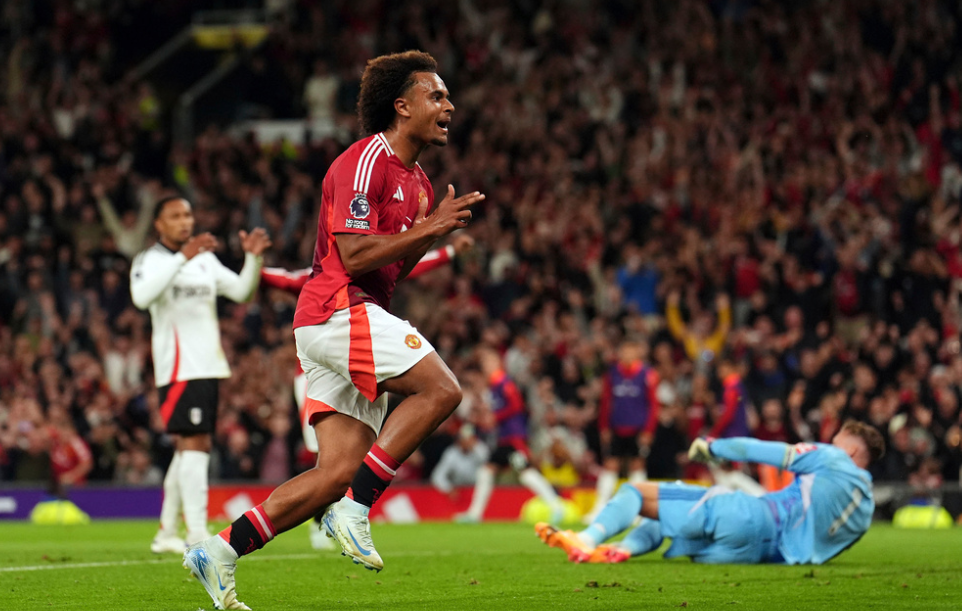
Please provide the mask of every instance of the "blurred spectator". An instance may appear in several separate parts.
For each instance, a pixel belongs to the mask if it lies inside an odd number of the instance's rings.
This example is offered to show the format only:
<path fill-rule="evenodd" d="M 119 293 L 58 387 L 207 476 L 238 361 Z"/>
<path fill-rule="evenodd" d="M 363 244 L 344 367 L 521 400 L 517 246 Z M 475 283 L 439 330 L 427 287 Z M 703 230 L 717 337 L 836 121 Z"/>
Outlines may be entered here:
<path fill-rule="evenodd" d="M 431 481 L 435 488 L 445 494 L 453 497 L 456 493 L 455 487 L 475 485 L 478 470 L 488 462 L 489 452 L 487 446 L 479 440 L 472 425 L 464 424 L 460 429 L 456 441 L 445 450 L 440 460 L 432 472 Z"/>
<path fill-rule="evenodd" d="M 58 408 L 50 410 L 49 416 L 51 425 L 49 430 L 50 446 L 50 460 L 57 492 L 63 493 L 65 488 L 83 484 L 93 465 L 92 456 L 88 445 L 78 434 L 65 410 Z"/>
<path fill-rule="evenodd" d="M 164 475 L 161 469 L 152 463 L 150 453 L 144 448 L 135 445 L 128 451 L 120 455 L 117 460 L 117 468 L 115 472 L 114 482 L 121 485 L 130 486 L 157 487 L 162 485 Z"/>
<path fill-rule="evenodd" d="M 336 97 L 340 82 L 337 76 L 331 72 L 327 61 L 319 59 L 314 62 L 313 74 L 306 82 L 304 93 L 304 102 L 307 109 L 308 117 L 312 119 L 332 120 L 335 116 L 336 106 Z"/>

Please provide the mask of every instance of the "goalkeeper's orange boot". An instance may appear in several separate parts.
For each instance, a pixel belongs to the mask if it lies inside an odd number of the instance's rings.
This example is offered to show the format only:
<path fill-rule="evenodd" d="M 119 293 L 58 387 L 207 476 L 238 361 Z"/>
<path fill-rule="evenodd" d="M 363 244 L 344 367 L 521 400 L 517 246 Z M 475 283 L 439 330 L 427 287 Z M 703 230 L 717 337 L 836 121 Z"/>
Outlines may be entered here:
<path fill-rule="evenodd" d="M 535 532 L 540 539 L 549 546 L 563 550 L 567 554 L 569 561 L 578 563 L 589 562 L 593 548 L 585 544 L 576 533 L 570 530 L 562 531 L 551 525 L 543 522 L 535 524 Z"/>
<path fill-rule="evenodd" d="M 632 556 L 629 552 L 614 545 L 608 545 L 602 544 L 595 548 L 589 558 L 588 562 L 593 563 L 621 563 L 626 561 Z"/>

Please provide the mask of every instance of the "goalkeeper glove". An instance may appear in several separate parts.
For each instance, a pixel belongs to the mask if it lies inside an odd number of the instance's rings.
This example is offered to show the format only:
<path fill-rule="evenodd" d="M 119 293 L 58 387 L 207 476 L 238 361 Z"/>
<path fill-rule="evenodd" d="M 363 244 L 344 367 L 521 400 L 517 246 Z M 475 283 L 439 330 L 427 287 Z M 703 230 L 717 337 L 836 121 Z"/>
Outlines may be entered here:
<path fill-rule="evenodd" d="M 688 452 L 688 456 L 691 461 L 705 463 L 715 460 L 710 451 L 710 443 L 714 440 L 711 438 L 707 438 L 699 437 L 692 442 Z"/>

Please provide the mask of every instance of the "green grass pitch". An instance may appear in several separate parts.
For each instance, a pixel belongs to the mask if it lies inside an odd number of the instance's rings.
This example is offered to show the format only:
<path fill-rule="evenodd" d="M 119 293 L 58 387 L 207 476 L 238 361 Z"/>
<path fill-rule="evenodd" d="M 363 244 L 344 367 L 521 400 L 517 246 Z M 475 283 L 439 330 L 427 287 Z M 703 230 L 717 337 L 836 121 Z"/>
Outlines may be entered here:
<path fill-rule="evenodd" d="M 265 549 L 240 561 L 237 572 L 239 597 L 256 611 L 338 609 L 440 610 L 537 609 L 801 609 L 962 609 L 962 528 L 942 531 L 905 531 L 878 524 L 851 550 L 822 567 L 748 566 L 702 566 L 684 560 L 664 561 L 657 553 L 619 565 L 572 565 L 556 550 L 547 548 L 535 536 L 531 527 L 523 524 L 374 525 L 373 535 L 387 567 L 380 575 L 364 570 L 334 552 L 314 552 L 309 546 L 306 526 L 280 536 Z M 212 609 L 210 598 L 174 556 L 155 557 L 147 550 L 156 523 L 118 521 L 71 527 L 0 524 L 0 610 L 67 609 L 77 611 Z"/>

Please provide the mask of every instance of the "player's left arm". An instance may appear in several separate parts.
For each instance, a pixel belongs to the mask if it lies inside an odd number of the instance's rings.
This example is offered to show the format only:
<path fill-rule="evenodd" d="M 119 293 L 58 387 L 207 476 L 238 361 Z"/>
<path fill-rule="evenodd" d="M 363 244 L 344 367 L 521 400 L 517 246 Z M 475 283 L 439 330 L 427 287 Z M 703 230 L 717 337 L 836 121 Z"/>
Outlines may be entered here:
<path fill-rule="evenodd" d="M 406 277 L 409 278 L 414 278 L 448 264 L 454 260 L 456 256 L 464 253 L 473 248 L 475 242 L 471 236 L 465 233 L 460 233 L 455 236 L 453 243 L 446 246 L 428 251 L 417 263 Z M 405 270 L 402 268 L 402 275 Z M 405 276 L 400 276 L 399 279 L 403 278 Z"/>
<path fill-rule="evenodd" d="M 239 303 L 246 302 L 251 298 L 259 283 L 262 263 L 262 253 L 272 244 L 265 230 L 261 228 L 256 228 L 249 234 L 243 230 L 239 232 L 242 246 L 245 252 L 245 259 L 244 264 L 239 274 L 233 272 L 218 262 L 215 269 L 217 293 Z"/>
<path fill-rule="evenodd" d="M 407 260 L 399 275 L 399 280 L 406 278 L 414 278 L 441 267 L 447 264 L 453 260 L 455 255 L 455 248 L 452 244 L 445 247 L 431 250 L 426 253 L 408 273 L 407 268 Z"/>
<path fill-rule="evenodd" d="M 261 283 L 268 287 L 283 290 L 295 294 L 299 294 L 309 279 L 312 272 L 312 267 L 294 271 L 290 271 L 280 268 L 267 267 L 260 270 Z"/>
<path fill-rule="evenodd" d="M 787 470 L 797 473 L 810 473 L 826 466 L 826 461 L 833 458 L 831 447 L 807 443 L 791 444 L 779 442 L 762 441 L 745 437 L 736 437 L 732 438 L 714 440 L 698 439 L 693 443 L 688 456 L 694 459 L 703 461 L 714 458 L 737 462 L 752 462 L 771 465 L 783 470 Z"/>
<path fill-rule="evenodd" d="M 430 261 L 423 267 L 419 273 L 415 274 L 414 271 L 420 266 L 422 261 L 426 258 L 433 252 L 440 251 L 444 249 L 438 249 L 434 251 L 429 250 L 433 244 L 428 244 L 403 260 L 403 264 L 398 276 L 398 281 L 425 273 L 425 272 L 440 266 L 440 264 L 431 265 Z"/>
<path fill-rule="evenodd" d="M 414 278 L 441 267 L 453 260 L 454 256 L 454 248 L 451 244 L 441 248 L 433 249 L 427 252 L 413 268 L 407 276 L 409 278 Z"/>

